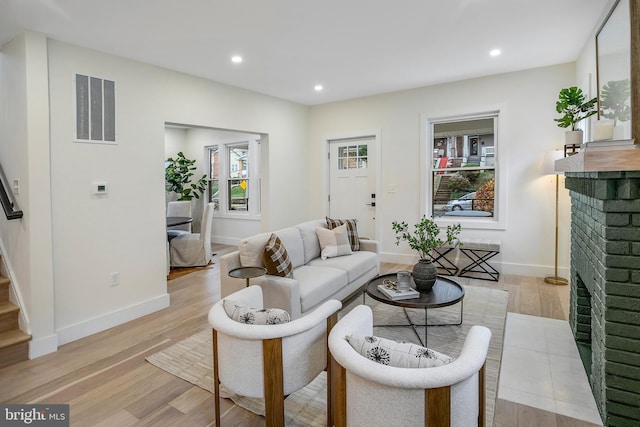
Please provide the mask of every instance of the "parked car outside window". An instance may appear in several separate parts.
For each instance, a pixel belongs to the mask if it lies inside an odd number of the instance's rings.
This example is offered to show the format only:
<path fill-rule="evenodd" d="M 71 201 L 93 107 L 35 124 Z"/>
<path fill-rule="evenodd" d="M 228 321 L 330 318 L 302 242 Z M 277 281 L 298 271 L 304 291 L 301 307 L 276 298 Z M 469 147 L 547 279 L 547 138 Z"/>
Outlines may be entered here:
<path fill-rule="evenodd" d="M 473 210 L 473 198 L 477 192 L 473 192 L 465 195 L 455 200 L 451 200 L 446 204 L 445 209 L 447 211 L 472 210 Z"/>

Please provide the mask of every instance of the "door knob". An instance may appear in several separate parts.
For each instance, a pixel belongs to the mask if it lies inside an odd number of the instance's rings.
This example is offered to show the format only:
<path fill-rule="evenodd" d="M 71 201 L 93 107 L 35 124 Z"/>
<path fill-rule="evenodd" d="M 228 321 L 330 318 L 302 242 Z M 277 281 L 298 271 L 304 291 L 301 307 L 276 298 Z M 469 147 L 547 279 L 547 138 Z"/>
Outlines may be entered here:
<path fill-rule="evenodd" d="M 376 206 L 375 202 L 371 202 L 373 203 L 368 203 L 365 205 L 374 207 Z"/>

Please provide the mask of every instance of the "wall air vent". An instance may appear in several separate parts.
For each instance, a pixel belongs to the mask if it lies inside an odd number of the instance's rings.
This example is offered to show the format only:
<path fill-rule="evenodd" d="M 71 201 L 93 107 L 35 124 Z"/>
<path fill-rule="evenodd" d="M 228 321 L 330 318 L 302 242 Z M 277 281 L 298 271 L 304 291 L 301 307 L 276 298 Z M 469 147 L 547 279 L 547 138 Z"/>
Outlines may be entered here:
<path fill-rule="evenodd" d="M 75 111 L 75 142 L 82 142 L 116 144 L 116 116 L 115 85 L 114 81 L 76 73 L 74 77 Z"/>

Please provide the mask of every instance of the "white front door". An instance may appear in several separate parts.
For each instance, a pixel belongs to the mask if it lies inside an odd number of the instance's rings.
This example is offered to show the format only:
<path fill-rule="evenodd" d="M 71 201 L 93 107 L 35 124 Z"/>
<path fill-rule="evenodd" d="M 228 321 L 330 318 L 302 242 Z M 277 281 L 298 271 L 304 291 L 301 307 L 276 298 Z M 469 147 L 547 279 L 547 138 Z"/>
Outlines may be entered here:
<path fill-rule="evenodd" d="M 357 219 L 358 236 L 375 239 L 375 214 L 376 210 L 375 203 L 376 182 L 375 135 L 361 138 L 338 139 L 329 141 L 330 156 L 329 154 L 330 172 L 329 195 L 329 217 L 339 219 Z"/>

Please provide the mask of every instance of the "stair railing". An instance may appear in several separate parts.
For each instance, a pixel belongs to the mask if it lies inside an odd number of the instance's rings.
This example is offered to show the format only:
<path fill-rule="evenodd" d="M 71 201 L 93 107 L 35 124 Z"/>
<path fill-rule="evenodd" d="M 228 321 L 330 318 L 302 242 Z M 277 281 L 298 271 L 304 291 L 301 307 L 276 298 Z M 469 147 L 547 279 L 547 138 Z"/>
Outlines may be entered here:
<path fill-rule="evenodd" d="M 18 219 L 23 217 L 23 212 L 18 209 L 17 203 L 12 192 L 7 179 L 3 170 L 2 166 L 0 164 L 0 203 L 1 203 L 7 219 L 9 220 Z"/>

